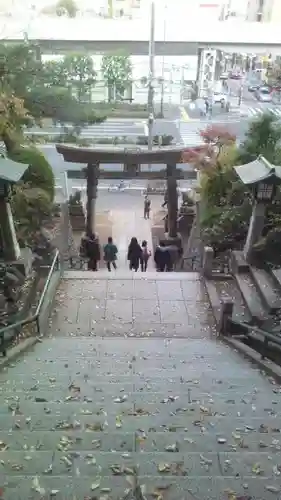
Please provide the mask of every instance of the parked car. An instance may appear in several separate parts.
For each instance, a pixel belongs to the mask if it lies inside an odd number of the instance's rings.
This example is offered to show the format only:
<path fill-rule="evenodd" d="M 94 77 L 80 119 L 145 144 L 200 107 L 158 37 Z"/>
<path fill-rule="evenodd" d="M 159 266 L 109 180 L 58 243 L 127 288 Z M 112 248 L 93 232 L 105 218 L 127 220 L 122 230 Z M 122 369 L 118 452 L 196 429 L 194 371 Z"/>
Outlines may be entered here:
<path fill-rule="evenodd" d="M 262 102 L 271 102 L 272 100 L 272 96 L 270 88 L 266 86 L 261 86 L 263 87 L 259 87 L 255 92 L 255 95 L 258 100 Z"/>
<path fill-rule="evenodd" d="M 242 78 L 242 74 L 240 72 L 236 71 L 232 71 L 231 73 L 230 71 L 229 77 L 230 79 L 239 80 Z"/>
<path fill-rule="evenodd" d="M 248 83 L 248 91 L 250 92 L 254 92 L 258 90 L 262 84 L 262 83 L 257 81 L 253 81 Z"/>
<path fill-rule="evenodd" d="M 212 99 L 212 103 L 215 104 L 219 103 L 222 105 L 226 105 L 226 104 L 228 101 L 228 96 L 226 93 L 222 92 L 213 92 Z"/>

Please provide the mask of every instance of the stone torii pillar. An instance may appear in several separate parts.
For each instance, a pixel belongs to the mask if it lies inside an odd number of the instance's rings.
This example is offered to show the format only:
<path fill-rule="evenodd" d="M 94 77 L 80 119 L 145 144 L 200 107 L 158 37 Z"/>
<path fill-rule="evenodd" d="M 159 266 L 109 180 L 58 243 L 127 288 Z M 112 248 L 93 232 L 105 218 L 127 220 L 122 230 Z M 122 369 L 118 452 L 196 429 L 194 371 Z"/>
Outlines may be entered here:
<path fill-rule="evenodd" d="M 86 195 L 87 193 L 86 212 L 86 234 L 88 237 L 95 232 L 95 214 L 97 193 L 99 174 L 99 163 L 94 164 L 88 164 L 86 170 L 87 188 Z"/>
<path fill-rule="evenodd" d="M 167 194 L 168 216 L 168 237 L 172 239 L 178 238 L 177 222 L 178 214 L 178 194 L 177 189 L 176 168 L 176 164 L 167 164 L 166 168 L 167 182 Z"/>

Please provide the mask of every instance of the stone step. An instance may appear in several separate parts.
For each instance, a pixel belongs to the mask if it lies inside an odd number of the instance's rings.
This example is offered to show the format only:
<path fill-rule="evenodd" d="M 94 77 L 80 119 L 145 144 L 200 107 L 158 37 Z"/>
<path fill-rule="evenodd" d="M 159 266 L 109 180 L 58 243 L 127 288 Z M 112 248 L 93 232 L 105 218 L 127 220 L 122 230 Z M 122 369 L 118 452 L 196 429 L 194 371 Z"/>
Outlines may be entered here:
<path fill-rule="evenodd" d="M 194 476 L 179 470 L 173 475 L 159 474 L 155 476 L 138 476 L 139 482 L 146 494 L 145 498 L 154 498 L 159 492 L 165 492 L 166 500 L 180 500 L 184 498 L 188 500 L 197 499 L 199 493 L 202 499 L 215 500 L 223 500 L 227 498 L 226 493 L 233 492 L 237 493 L 237 498 L 271 500 L 275 498 L 280 490 L 278 479 L 269 481 L 268 477 L 260 477 L 243 475 L 243 482 L 237 471 L 237 477 L 227 475 L 223 476 Z M 93 486 L 99 482 L 92 475 L 80 477 L 78 473 L 58 476 L 46 475 L 40 478 L 40 489 L 34 490 L 32 477 L 26 477 L 22 474 L 15 477 L 5 489 L 5 500 L 23 500 L 33 498 L 44 498 L 41 493 L 46 493 L 45 498 L 56 498 L 65 500 L 86 499 L 105 497 L 110 493 L 110 499 L 117 500 L 124 497 L 124 491 L 130 499 L 135 497 L 129 496 L 131 481 L 125 474 L 120 477 L 111 475 L 103 477 L 100 481 L 100 487 L 93 491 Z M 228 467 L 226 463 L 226 473 Z"/>
<path fill-rule="evenodd" d="M 211 304 L 216 318 L 217 324 L 220 316 L 221 304 L 221 300 L 225 298 L 229 298 L 233 300 L 234 304 L 233 313 L 232 318 L 237 321 L 242 322 L 251 322 L 251 316 L 245 304 L 244 300 L 238 287 L 234 280 L 228 279 L 230 280 L 219 281 L 221 280 L 206 280 L 206 285 Z"/>
<path fill-rule="evenodd" d="M 145 273 L 129 271 L 122 269 L 115 271 L 108 272 L 106 269 L 102 269 L 95 272 L 90 271 L 86 270 L 84 271 L 70 270 L 64 271 L 63 277 L 64 279 L 99 280 L 105 279 L 114 280 L 167 280 L 183 280 L 194 281 L 200 279 L 200 274 L 196 272 L 167 272 L 163 273 L 155 271 L 148 271 Z"/>
<path fill-rule="evenodd" d="M 164 491 L 166 500 L 197 498 L 212 500 L 223 499 L 229 490 L 242 498 L 246 490 L 257 498 L 268 500 L 278 493 L 280 483 L 278 475 L 281 451 L 280 433 L 281 411 L 281 389 L 261 375 L 259 369 L 248 363 L 224 344 L 207 338 L 203 340 L 99 338 L 47 338 L 0 373 L 0 429 L 1 470 L 4 478 L 5 500 L 26 500 L 33 498 L 77 499 L 109 496 L 110 500 L 120 500 L 126 492 L 129 500 L 135 496 L 126 490 L 132 486 L 133 473 L 136 469 L 139 483 L 145 486 L 145 496 L 150 500 Z M 22 413 L 17 415 L 16 405 Z M 126 395 L 124 402 L 119 399 Z"/>
<path fill-rule="evenodd" d="M 269 318 L 268 314 L 264 306 L 260 295 L 252 279 L 251 275 L 247 272 L 240 273 L 235 275 L 236 282 L 246 305 L 251 316 L 254 321 L 259 322 L 263 322 Z"/>
<path fill-rule="evenodd" d="M 250 269 L 251 275 L 256 286 L 259 292 L 265 306 L 268 309 L 269 313 L 274 313 L 280 309 L 281 309 L 281 291 L 277 287 L 272 277 L 266 270 L 257 268 L 251 265 Z"/>
<path fill-rule="evenodd" d="M 9 451 L 24 451 L 28 455 L 28 450 L 39 449 L 46 451 L 60 450 L 60 446 L 68 453 L 75 451 L 88 451 L 94 454 L 102 452 L 112 452 L 113 449 L 117 452 L 128 453 L 139 450 L 149 452 L 157 451 L 164 452 L 167 446 L 172 445 L 175 441 L 175 433 L 171 432 L 148 433 L 143 440 L 137 439 L 138 434 L 126 432 L 126 430 L 109 432 L 96 432 L 93 436 L 88 433 L 77 430 L 71 432 L 59 431 L 44 433 L 37 431 L 18 432 L 14 440 L 10 431 L 1 431 L 1 441 L 9 446 Z M 257 452 L 268 449 L 268 453 L 275 453 L 281 451 L 281 443 L 274 443 L 274 436 L 270 433 L 256 433 L 254 436 L 253 433 L 243 433 L 244 447 L 239 446 L 239 440 L 236 436 L 231 434 L 228 439 L 223 445 L 219 443 L 216 433 L 203 433 L 200 431 L 176 433 L 176 438 L 179 444 L 180 451 L 184 453 L 189 452 L 233 452 L 236 448 L 240 453 Z"/>

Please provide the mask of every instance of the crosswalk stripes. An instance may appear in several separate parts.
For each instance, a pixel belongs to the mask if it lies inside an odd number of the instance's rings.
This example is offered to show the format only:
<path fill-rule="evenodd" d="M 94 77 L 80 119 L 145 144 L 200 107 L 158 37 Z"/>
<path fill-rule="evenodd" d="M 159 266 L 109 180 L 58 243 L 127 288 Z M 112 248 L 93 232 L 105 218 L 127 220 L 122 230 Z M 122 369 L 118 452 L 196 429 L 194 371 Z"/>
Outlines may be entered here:
<path fill-rule="evenodd" d="M 83 128 L 80 135 L 81 138 L 88 138 L 99 137 L 103 138 L 110 137 L 135 137 L 139 135 L 144 135 L 145 131 L 144 128 L 144 124 L 142 120 L 136 121 L 124 121 L 116 119 L 93 125 Z M 44 135 L 48 134 L 53 135 L 58 135 L 63 132 L 63 128 L 59 127 L 54 127 L 51 129 L 29 129 L 25 131 L 26 135 L 30 135 L 34 134 L 39 135 Z"/>
<path fill-rule="evenodd" d="M 190 147 L 193 147 L 198 146 L 203 144 L 203 142 L 200 136 L 200 122 L 194 123 L 195 122 L 190 122 L 180 121 L 179 124 L 179 131 L 183 145 Z"/>
<path fill-rule="evenodd" d="M 246 116 L 250 118 L 253 117 L 253 118 L 258 117 L 265 113 L 270 113 L 278 118 L 281 118 L 281 108 L 277 107 L 273 107 L 265 106 L 267 107 L 259 106 L 249 106 L 244 104 L 244 106 L 242 103 L 241 107 L 234 109 L 231 110 L 232 113 L 236 113 L 235 112 L 241 116 Z"/>

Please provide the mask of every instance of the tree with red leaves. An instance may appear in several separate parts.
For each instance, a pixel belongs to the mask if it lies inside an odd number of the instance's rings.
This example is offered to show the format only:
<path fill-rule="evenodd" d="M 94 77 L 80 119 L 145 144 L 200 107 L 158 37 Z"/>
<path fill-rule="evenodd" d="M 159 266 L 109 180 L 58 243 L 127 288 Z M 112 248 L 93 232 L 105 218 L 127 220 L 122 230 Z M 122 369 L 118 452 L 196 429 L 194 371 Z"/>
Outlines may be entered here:
<path fill-rule="evenodd" d="M 224 148 L 235 144 L 236 140 L 236 136 L 230 133 L 226 128 L 213 125 L 209 125 L 205 130 L 201 130 L 199 133 L 203 143 L 202 145 L 184 150 L 182 156 L 182 162 L 193 164 L 196 169 L 203 170 L 215 167 L 219 167 L 219 158 L 221 153 Z"/>

